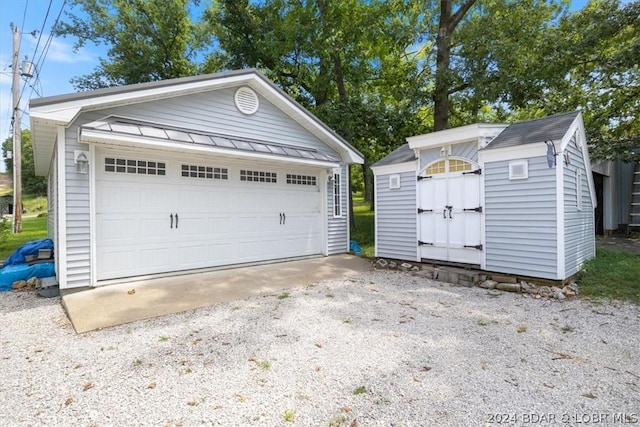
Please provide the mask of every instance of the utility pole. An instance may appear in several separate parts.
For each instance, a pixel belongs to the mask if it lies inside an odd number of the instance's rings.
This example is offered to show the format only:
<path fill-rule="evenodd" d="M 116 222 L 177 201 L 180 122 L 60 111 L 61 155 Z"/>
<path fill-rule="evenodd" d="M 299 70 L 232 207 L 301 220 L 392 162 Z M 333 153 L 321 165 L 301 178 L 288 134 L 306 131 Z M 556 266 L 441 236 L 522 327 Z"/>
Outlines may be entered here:
<path fill-rule="evenodd" d="M 12 24 L 11 25 L 13 32 L 13 47 L 12 74 L 13 78 L 12 87 L 13 109 L 13 179 L 14 186 L 13 199 L 13 233 L 22 233 L 22 199 L 21 168 L 22 152 L 21 141 L 21 127 L 20 94 L 20 77 L 19 60 L 20 38 L 20 30 Z"/>

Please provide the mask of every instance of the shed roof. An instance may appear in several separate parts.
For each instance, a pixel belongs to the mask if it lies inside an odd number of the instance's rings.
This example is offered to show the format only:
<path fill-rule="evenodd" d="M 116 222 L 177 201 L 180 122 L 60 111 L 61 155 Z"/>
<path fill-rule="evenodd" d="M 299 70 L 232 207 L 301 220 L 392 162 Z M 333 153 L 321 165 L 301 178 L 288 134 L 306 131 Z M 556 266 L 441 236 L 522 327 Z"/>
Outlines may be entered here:
<path fill-rule="evenodd" d="M 551 140 L 552 141 L 562 139 L 573 122 L 580 112 L 577 111 L 559 114 L 537 119 L 520 122 L 511 124 L 487 145 L 486 150 L 500 148 L 509 147 L 532 143 L 537 143 Z"/>
<path fill-rule="evenodd" d="M 405 143 L 393 151 L 382 159 L 372 165 L 372 167 L 376 167 L 403 163 L 415 160 L 415 154 L 413 150 L 409 148 L 409 144 Z"/>

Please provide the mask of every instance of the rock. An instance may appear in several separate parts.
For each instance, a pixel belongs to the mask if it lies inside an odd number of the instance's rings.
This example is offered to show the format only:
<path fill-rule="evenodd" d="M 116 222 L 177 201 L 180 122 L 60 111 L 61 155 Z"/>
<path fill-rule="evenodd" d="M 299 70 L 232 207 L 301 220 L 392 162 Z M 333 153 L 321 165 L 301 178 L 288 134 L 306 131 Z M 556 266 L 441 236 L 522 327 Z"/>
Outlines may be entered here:
<path fill-rule="evenodd" d="M 521 289 L 520 284 L 516 283 L 508 283 L 500 282 L 502 283 L 497 283 L 496 288 L 496 289 L 504 291 L 513 292 L 521 292 Z"/>
<path fill-rule="evenodd" d="M 420 271 L 420 267 L 419 266 L 415 266 L 415 265 L 411 267 L 411 271 L 416 272 L 416 271 Z"/>
<path fill-rule="evenodd" d="M 566 297 L 570 297 L 575 296 L 578 294 L 567 286 L 566 286 L 562 288 L 562 292 Z"/>
<path fill-rule="evenodd" d="M 487 275 L 485 274 L 481 274 L 478 276 L 478 280 L 481 282 L 483 282 L 487 280 Z"/>
<path fill-rule="evenodd" d="M 38 278 L 36 277 L 32 277 L 26 281 L 27 286 L 32 287 L 30 288 L 35 288 L 38 284 Z"/>
<path fill-rule="evenodd" d="M 535 287 L 536 286 L 532 283 L 524 282 L 520 282 L 520 288 L 524 294 L 534 294 L 538 292 Z"/>
<path fill-rule="evenodd" d="M 402 269 L 404 271 L 408 271 L 412 269 L 413 265 L 405 262 L 400 265 L 400 269 Z"/>
<path fill-rule="evenodd" d="M 27 282 L 23 280 L 21 280 L 13 282 L 12 287 L 12 289 L 16 290 L 26 288 L 27 286 Z"/>
<path fill-rule="evenodd" d="M 560 288 L 555 287 L 553 288 L 552 289 L 552 293 L 553 297 L 559 300 L 564 300 L 566 297 Z"/>
<path fill-rule="evenodd" d="M 382 258 L 379 258 L 374 265 L 375 269 L 376 268 L 384 269 L 388 267 L 389 263 L 389 262 Z"/>
<path fill-rule="evenodd" d="M 392 269 L 396 269 L 398 266 L 396 262 L 394 261 L 390 261 L 387 268 Z"/>
<path fill-rule="evenodd" d="M 491 280 L 486 280 L 481 283 L 478 286 L 484 289 L 495 289 L 496 286 L 498 282 Z"/>
<path fill-rule="evenodd" d="M 466 287 L 472 287 L 472 283 L 470 281 L 462 279 L 459 279 L 458 281 L 458 285 Z"/>
<path fill-rule="evenodd" d="M 514 284 L 518 282 L 516 277 L 499 275 L 493 275 L 492 274 L 491 279 L 499 283 L 510 283 Z"/>
<path fill-rule="evenodd" d="M 570 282 L 566 287 L 573 292 L 575 292 L 576 295 L 579 294 L 578 284 L 577 284 L 574 282 Z"/>
<path fill-rule="evenodd" d="M 540 295 L 542 297 L 551 297 L 553 294 L 551 289 L 547 286 L 541 286 L 538 290 L 538 295 Z"/>

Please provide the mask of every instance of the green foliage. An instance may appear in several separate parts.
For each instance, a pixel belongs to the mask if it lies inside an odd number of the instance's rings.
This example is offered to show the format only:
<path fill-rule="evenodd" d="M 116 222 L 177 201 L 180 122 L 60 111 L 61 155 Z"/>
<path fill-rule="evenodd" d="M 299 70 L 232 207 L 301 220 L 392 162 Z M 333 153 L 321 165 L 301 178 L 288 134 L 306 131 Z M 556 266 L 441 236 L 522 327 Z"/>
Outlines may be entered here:
<path fill-rule="evenodd" d="M 190 3 L 197 7 L 200 1 L 180 0 L 73 0 L 71 4 L 72 8 L 79 8 L 85 13 L 81 17 L 71 11 L 65 12 L 69 21 L 59 23 L 53 34 L 60 36 L 72 36 L 76 38 L 75 49 L 79 48 L 90 42 L 97 45 L 104 44 L 108 46 L 108 59 L 100 58 L 100 64 L 93 73 L 72 79 L 73 85 L 79 90 L 89 90 L 125 84 L 131 84 L 182 77 L 197 74 L 198 70 L 196 59 L 211 42 L 209 28 L 202 24 L 194 23 L 190 17 Z"/>
<path fill-rule="evenodd" d="M 18 248 L 28 241 L 45 238 L 47 237 L 47 216 L 42 216 L 40 217 L 23 219 L 23 229 L 22 233 L 14 234 L 10 233 L 5 236 L 2 236 L 2 240 L 0 240 L 0 261 L 5 259 Z M 7 221 L 8 224 L 10 229 L 10 222 Z"/>
<path fill-rule="evenodd" d="M 33 153 L 30 130 L 22 130 L 21 136 L 22 156 L 22 193 L 44 196 L 47 192 L 47 177 L 35 176 L 35 171 Z M 2 147 L 6 171 L 13 171 L 13 159 L 7 157 L 7 151 L 13 151 L 13 137 L 9 137 L 3 142 Z"/>
<path fill-rule="evenodd" d="M 598 249 L 596 258 L 587 262 L 578 274 L 576 279 L 580 287 L 581 295 L 596 299 L 600 298 L 624 300 L 640 304 L 640 258 L 640 254 L 635 254 L 605 249 Z"/>
<path fill-rule="evenodd" d="M 375 253 L 374 219 L 374 212 L 370 210 L 370 205 L 364 200 L 363 195 L 361 193 L 353 195 L 355 222 L 355 226 L 351 228 L 350 233 L 352 239 L 358 242 L 363 251 L 363 256 L 368 257 L 374 257 Z"/>

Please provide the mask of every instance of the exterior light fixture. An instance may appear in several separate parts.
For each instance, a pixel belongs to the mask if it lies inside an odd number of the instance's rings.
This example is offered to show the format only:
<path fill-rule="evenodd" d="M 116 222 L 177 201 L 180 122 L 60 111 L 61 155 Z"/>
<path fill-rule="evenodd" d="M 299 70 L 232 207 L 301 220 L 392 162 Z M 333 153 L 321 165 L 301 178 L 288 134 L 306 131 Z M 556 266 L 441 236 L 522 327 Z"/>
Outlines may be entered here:
<path fill-rule="evenodd" d="M 74 150 L 74 162 L 76 165 L 76 171 L 81 174 L 88 174 L 89 170 L 89 157 L 88 152 L 79 150 Z"/>
<path fill-rule="evenodd" d="M 446 157 L 451 155 L 451 146 L 446 146 L 448 147 L 443 146 L 440 151 L 440 157 Z"/>

